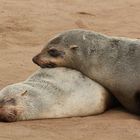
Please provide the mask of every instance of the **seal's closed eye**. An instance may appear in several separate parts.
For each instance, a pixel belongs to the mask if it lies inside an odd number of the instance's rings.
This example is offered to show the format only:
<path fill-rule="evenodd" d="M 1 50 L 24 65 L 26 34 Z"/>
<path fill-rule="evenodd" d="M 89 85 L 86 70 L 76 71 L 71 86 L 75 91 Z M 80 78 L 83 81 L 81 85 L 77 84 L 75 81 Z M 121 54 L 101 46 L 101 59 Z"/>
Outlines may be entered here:
<path fill-rule="evenodd" d="M 54 57 L 58 57 L 60 55 L 59 52 L 55 49 L 51 49 L 47 52 L 52 56 Z"/>
<path fill-rule="evenodd" d="M 16 105 L 16 100 L 13 98 L 10 99 L 5 102 L 11 104 L 13 105 Z"/>
<path fill-rule="evenodd" d="M 16 105 L 16 100 L 13 98 L 9 98 L 11 99 L 4 99 L 0 101 L 0 106 L 2 106 L 6 104 Z"/>
<path fill-rule="evenodd" d="M 53 49 L 48 50 L 49 55 L 53 57 L 56 57 L 63 56 L 64 52 L 60 51 L 58 51 L 58 50 L 53 48 Z"/>

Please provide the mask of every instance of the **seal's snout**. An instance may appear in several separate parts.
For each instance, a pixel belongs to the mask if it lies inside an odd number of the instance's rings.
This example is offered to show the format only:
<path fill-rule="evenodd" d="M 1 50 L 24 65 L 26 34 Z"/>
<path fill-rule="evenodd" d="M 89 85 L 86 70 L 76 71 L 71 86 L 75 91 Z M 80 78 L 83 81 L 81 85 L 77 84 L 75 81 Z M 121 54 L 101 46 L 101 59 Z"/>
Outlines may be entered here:
<path fill-rule="evenodd" d="M 32 61 L 36 64 L 40 66 L 39 61 L 39 55 L 35 55 L 37 56 L 33 57 Z"/>
<path fill-rule="evenodd" d="M 13 109 L 5 110 L 7 109 L 0 109 L 0 121 L 7 122 L 13 122 L 17 121 L 17 111 Z"/>
<path fill-rule="evenodd" d="M 40 55 L 39 54 L 37 55 L 34 57 L 33 57 L 32 61 L 36 64 L 42 68 L 52 68 L 56 67 L 56 64 L 50 61 L 46 61 L 48 60 L 44 61 L 42 60 Z"/>
<path fill-rule="evenodd" d="M 39 54 L 37 55 L 34 57 L 33 57 L 32 61 L 36 64 L 42 68 L 44 68 L 44 63 L 41 59 Z"/>

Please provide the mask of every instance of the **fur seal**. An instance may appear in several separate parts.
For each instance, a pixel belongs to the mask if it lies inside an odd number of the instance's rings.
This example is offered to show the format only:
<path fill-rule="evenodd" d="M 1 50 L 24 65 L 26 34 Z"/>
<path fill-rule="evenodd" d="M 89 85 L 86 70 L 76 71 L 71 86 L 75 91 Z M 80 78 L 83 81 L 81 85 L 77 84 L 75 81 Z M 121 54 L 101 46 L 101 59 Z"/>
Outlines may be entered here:
<path fill-rule="evenodd" d="M 101 86 L 97 83 L 77 71 L 66 68 L 55 68 L 53 69 L 41 69 L 37 71 L 26 80 L 22 82 L 11 85 L 6 87 L 0 91 L 0 120 L 10 122 L 22 120 L 40 119 L 49 118 L 74 117 L 72 116 L 85 116 L 99 114 L 105 111 L 110 105 L 112 101 L 112 96 Z"/>
<path fill-rule="evenodd" d="M 47 45 L 43 49 L 40 53 L 33 58 L 33 62 L 42 67 L 43 68 L 47 67 L 51 68 L 56 67 L 66 67 L 75 69 L 81 72 L 90 78 L 94 80 L 99 83 L 107 89 L 118 99 L 121 104 L 131 112 L 138 114 L 140 114 L 140 98 L 136 98 L 140 96 L 140 40 L 136 39 L 132 39 L 121 37 L 113 37 L 102 34 L 95 32 L 86 30 L 74 29 L 75 30 L 66 31 L 58 35 L 49 41 Z"/>

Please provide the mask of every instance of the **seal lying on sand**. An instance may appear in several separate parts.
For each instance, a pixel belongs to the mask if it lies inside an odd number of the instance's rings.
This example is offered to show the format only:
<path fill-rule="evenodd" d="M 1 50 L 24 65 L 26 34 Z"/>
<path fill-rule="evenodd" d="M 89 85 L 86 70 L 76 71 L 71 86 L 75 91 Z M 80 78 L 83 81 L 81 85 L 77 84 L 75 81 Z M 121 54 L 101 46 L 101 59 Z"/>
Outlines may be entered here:
<path fill-rule="evenodd" d="M 125 107 L 130 111 L 134 113 L 140 114 L 140 40 L 136 39 L 131 39 L 119 37 L 111 37 L 98 33 L 90 31 L 84 30 L 80 30 L 72 30 L 64 32 L 60 34 L 48 42 L 48 43 L 40 53 L 33 58 L 34 63 L 35 63 L 42 67 L 42 68 L 47 67 L 51 68 L 53 67 L 57 67 L 61 66 L 75 69 L 81 72 L 90 78 L 94 80 L 102 85 L 107 89 L 114 94 L 114 95 L 121 103 Z"/>
<path fill-rule="evenodd" d="M 101 86 L 95 82 L 80 73 L 80 72 L 66 68 L 57 68 L 53 69 L 41 69 L 36 72 L 25 81 L 20 83 L 10 85 L 6 87 L 0 91 L 0 121 L 6 121 L 10 122 L 22 120 L 38 119 L 49 118 L 56 118 L 65 117 L 80 116 L 95 115 L 104 112 L 108 108 L 112 101 L 111 95 Z"/>

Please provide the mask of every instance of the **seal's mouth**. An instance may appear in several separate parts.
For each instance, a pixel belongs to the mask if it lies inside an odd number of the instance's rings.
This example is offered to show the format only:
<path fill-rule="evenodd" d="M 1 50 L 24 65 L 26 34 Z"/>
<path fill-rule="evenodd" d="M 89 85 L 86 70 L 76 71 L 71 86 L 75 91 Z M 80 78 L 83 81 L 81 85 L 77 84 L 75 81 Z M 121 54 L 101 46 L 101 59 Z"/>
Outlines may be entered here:
<path fill-rule="evenodd" d="M 42 68 L 54 68 L 58 66 L 54 63 L 52 62 L 45 62 L 40 59 L 39 60 L 39 55 L 35 56 L 32 60 L 33 62 Z"/>
<path fill-rule="evenodd" d="M 58 66 L 54 63 L 47 63 L 49 64 L 43 64 L 39 66 L 42 68 L 54 68 Z"/>

